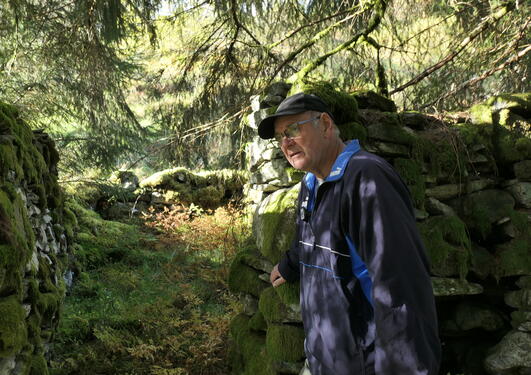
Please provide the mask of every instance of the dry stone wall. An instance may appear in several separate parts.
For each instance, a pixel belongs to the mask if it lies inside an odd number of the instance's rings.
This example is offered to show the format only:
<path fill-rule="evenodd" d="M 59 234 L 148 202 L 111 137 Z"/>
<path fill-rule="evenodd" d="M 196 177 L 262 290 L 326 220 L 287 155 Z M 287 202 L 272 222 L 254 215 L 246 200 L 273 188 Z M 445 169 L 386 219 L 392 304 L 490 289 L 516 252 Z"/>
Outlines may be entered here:
<path fill-rule="evenodd" d="M 72 235 L 73 215 L 64 209 L 62 193 L 57 183 L 57 169 L 58 155 L 50 138 L 42 132 L 32 131 L 20 118 L 18 111 L 13 107 L 0 103 L 0 375 L 47 374 L 46 354 L 58 323 L 61 304 L 71 275 L 67 270 Z"/>
<path fill-rule="evenodd" d="M 335 89 L 328 83 L 319 82 L 291 87 L 282 83 L 273 85 L 267 94 L 252 98 L 252 112 L 247 123 L 255 131 L 260 119 L 272 112 L 285 96 L 300 91 L 318 94 L 331 106 L 344 139 L 358 138 L 364 148 L 386 158 L 399 172 L 410 189 L 415 206 L 418 227 L 423 237 L 431 263 L 432 282 L 436 296 L 443 355 L 441 374 L 531 374 L 531 225 L 531 94 L 499 95 L 465 112 L 436 117 L 415 112 L 397 112 L 394 103 L 370 91 L 348 94 Z M 283 285 L 275 290 L 268 282 L 268 273 L 290 244 L 294 233 L 295 207 L 301 174 L 289 166 L 279 151 L 271 143 L 257 138 L 247 146 L 247 160 L 252 176 L 244 191 L 254 206 L 253 229 L 255 242 L 237 256 L 231 268 L 229 283 L 232 290 L 240 295 L 244 309 L 231 323 L 232 359 L 235 374 L 297 374 L 304 360 L 302 345 L 304 338 L 300 316 L 297 285 Z"/>

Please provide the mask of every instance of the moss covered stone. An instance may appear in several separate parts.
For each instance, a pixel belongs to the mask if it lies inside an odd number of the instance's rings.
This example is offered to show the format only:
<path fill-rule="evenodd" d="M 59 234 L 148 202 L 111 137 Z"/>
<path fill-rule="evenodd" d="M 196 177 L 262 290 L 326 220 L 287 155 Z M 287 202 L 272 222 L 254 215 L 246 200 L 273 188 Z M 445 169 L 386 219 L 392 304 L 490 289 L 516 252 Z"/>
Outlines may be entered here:
<path fill-rule="evenodd" d="M 290 188 L 278 190 L 271 194 L 261 203 L 254 216 L 253 225 L 253 231 L 255 235 L 257 247 L 264 256 L 274 264 L 278 263 L 283 252 L 289 249 L 295 233 L 296 209 L 297 198 L 300 187 L 300 183 Z"/>
<path fill-rule="evenodd" d="M 351 94 L 356 100 L 360 108 L 367 109 L 373 109 L 378 110 L 384 112 L 396 112 L 397 108 L 394 102 L 390 99 L 373 91 L 369 90 L 360 90 Z"/>
<path fill-rule="evenodd" d="M 366 143 L 367 137 L 367 130 L 364 126 L 357 122 L 351 122 L 338 125 L 340 132 L 340 136 L 343 141 L 353 140 L 354 139 L 358 139 L 362 145 Z"/>
<path fill-rule="evenodd" d="M 298 314 L 283 303 L 276 291 L 274 287 L 269 287 L 260 293 L 259 305 L 259 309 L 267 323 L 297 322 L 302 320 L 299 314 Z"/>
<path fill-rule="evenodd" d="M 29 375 L 48 375 L 49 373 L 46 360 L 42 354 L 37 354 L 39 355 L 34 355 L 31 360 L 31 369 Z"/>
<path fill-rule="evenodd" d="M 325 102 L 332 113 L 337 124 L 339 125 L 358 121 L 358 105 L 356 99 L 346 92 L 339 89 L 329 82 L 323 81 L 309 82 L 311 81 L 299 81 L 294 84 L 288 94 L 290 96 L 300 92 L 317 95 Z"/>
<path fill-rule="evenodd" d="M 402 158 L 398 158 L 394 160 L 394 166 L 409 188 L 411 193 L 412 198 L 416 208 L 424 209 L 425 193 L 425 179 L 422 173 L 422 168 L 420 164 L 413 160 Z"/>
<path fill-rule="evenodd" d="M 471 248 L 471 243 L 464 223 L 456 216 L 436 216 L 430 218 L 419 224 L 419 229 L 426 247 L 430 261 L 432 273 L 437 276 L 452 276 L 459 275 L 463 280 L 466 275 L 469 267 Z"/>
<path fill-rule="evenodd" d="M 17 296 L 11 296 L 0 299 L 0 357 L 8 357 L 17 353 L 27 344 L 27 330 L 25 322 L 26 312 L 22 306 L 21 302 Z"/>
<path fill-rule="evenodd" d="M 228 282 L 230 290 L 234 292 L 241 292 L 248 293 L 256 297 L 260 295 L 261 291 L 267 287 L 266 283 L 262 281 L 259 277 L 260 272 L 250 267 L 242 262 L 242 256 L 236 256 L 231 265 L 229 275 Z"/>
<path fill-rule="evenodd" d="M 492 189 L 488 189 L 467 195 L 462 201 L 460 205 L 460 215 L 471 232 L 472 236 L 482 240 L 486 239 L 492 234 L 493 226 L 497 221 L 506 217 L 510 217 L 513 212 L 515 201 L 511 195 L 505 191 Z"/>
<path fill-rule="evenodd" d="M 304 358 L 304 342 L 305 336 L 304 331 L 300 326 L 271 324 L 268 327 L 266 339 L 266 348 L 268 356 L 275 361 L 280 361 L 297 362 Z"/>
<path fill-rule="evenodd" d="M 237 314 L 232 320 L 229 327 L 230 334 L 233 339 L 235 347 L 235 351 L 240 355 L 235 358 L 242 360 L 244 364 L 238 364 L 232 367 L 238 367 L 243 368 L 242 375 L 276 375 L 271 366 L 270 360 L 266 354 L 265 349 L 265 335 L 251 331 L 249 324 L 250 318 L 243 314 Z"/>
<path fill-rule="evenodd" d="M 250 319 L 248 325 L 251 330 L 256 331 L 261 331 L 265 332 L 267 329 L 267 323 L 263 315 L 259 310 L 258 312 L 253 315 Z"/>

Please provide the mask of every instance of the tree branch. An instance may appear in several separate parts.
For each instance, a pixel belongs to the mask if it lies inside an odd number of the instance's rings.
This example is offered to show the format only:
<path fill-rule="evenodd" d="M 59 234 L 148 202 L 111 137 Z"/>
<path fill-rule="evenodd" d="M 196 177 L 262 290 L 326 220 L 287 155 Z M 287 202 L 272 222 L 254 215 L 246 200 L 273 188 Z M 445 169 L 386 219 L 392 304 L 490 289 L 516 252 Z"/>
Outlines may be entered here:
<path fill-rule="evenodd" d="M 390 93 L 390 95 L 400 92 L 411 86 L 416 84 L 436 71 L 454 59 L 474 40 L 483 32 L 488 28 L 492 26 L 507 14 L 514 9 L 507 4 L 498 11 L 485 19 L 480 25 L 473 30 L 471 34 L 462 41 L 457 49 L 449 54 L 439 62 L 431 66 L 406 83 L 394 89 Z"/>
<path fill-rule="evenodd" d="M 388 4 L 388 0 L 376 0 L 367 10 L 375 10 L 375 12 L 370 19 L 365 30 L 354 35 L 351 39 L 312 61 L 305 66 L 298 72 L 288 78 L 288 82 L 292 83 L 304 78 L 312 71 L 324 63 L 328 58 L 341 51 L 348 48 L 352 48 L 362 36 L 365 37 L 367 36 L 378 27 L 385 13 Z"/>

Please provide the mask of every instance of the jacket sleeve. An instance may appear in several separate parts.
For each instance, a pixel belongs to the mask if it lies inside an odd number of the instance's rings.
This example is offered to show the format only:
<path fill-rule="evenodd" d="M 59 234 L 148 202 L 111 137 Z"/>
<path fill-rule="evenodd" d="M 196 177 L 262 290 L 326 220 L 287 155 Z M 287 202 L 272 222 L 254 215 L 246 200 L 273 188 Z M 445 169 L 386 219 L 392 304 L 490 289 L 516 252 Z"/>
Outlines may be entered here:
<path fill-rule="evenodd" d="M 372 284 L 371 293 L 375 327 L 375 370 L 378 375 L 388 375 L 437 374 L 440 360 L 440 348 L 434 299 L 425 251 L 417 229 L 409 191 L 396 172 L 385 161 L 376 159 L 369 162 L 363 161 L 363 165 L 352 178 L 348 187 L 347 200 L 342 202 L 347 208 L 348 235 L 356 242 L 356 250 L 367 267 Z"/>
<path fill-rule="evenodd" d="M 295 236 L 292 242 L 290 249 L 285 252 L 282 257 L 279 263 L 278 269 L 283 278 L 290 282 L 294 282 L 300 279 L 299 260 L 299 246 L 300 216 L 300 210 L 302 198 L 303 190 L 304 189 L 301 185 L 301 190 L 298 196 L 297 213 L 295 225 L 296 227 L 295 232 Z"/>

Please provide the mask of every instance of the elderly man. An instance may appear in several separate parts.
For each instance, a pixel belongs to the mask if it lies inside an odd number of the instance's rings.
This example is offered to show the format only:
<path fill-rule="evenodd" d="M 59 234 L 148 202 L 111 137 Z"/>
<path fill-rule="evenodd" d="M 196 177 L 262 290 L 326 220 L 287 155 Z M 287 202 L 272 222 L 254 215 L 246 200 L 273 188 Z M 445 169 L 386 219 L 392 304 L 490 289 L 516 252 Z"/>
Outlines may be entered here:
<path fill-rule="evenodd" d="M 437 374 L 440 360 L 440 344 L 438 338 L 436 312 L 425 252 L 416 227 L 413 208 L 407 187 L 391 166 L 384 159 L 360 149 L 358 141 L 353 140 L 346 144 L 341 140 L 332 115 L 324 102 L 317 96 L 300 93 L 287 98 L 278 107 L 275 114 L 267 117 L 259 124 L 258 131 L 261 138 L 268 139 L 274 138 L 292 167 L 308 172 L 302 182 L 299 196 L 296 240 L 270 274 L 273 286 L 300 279 L 300 302 L 306 338 L 305 342 L 306 364 L 301 374 L 323 375 L 382 374 L 392 375 Z"/>

